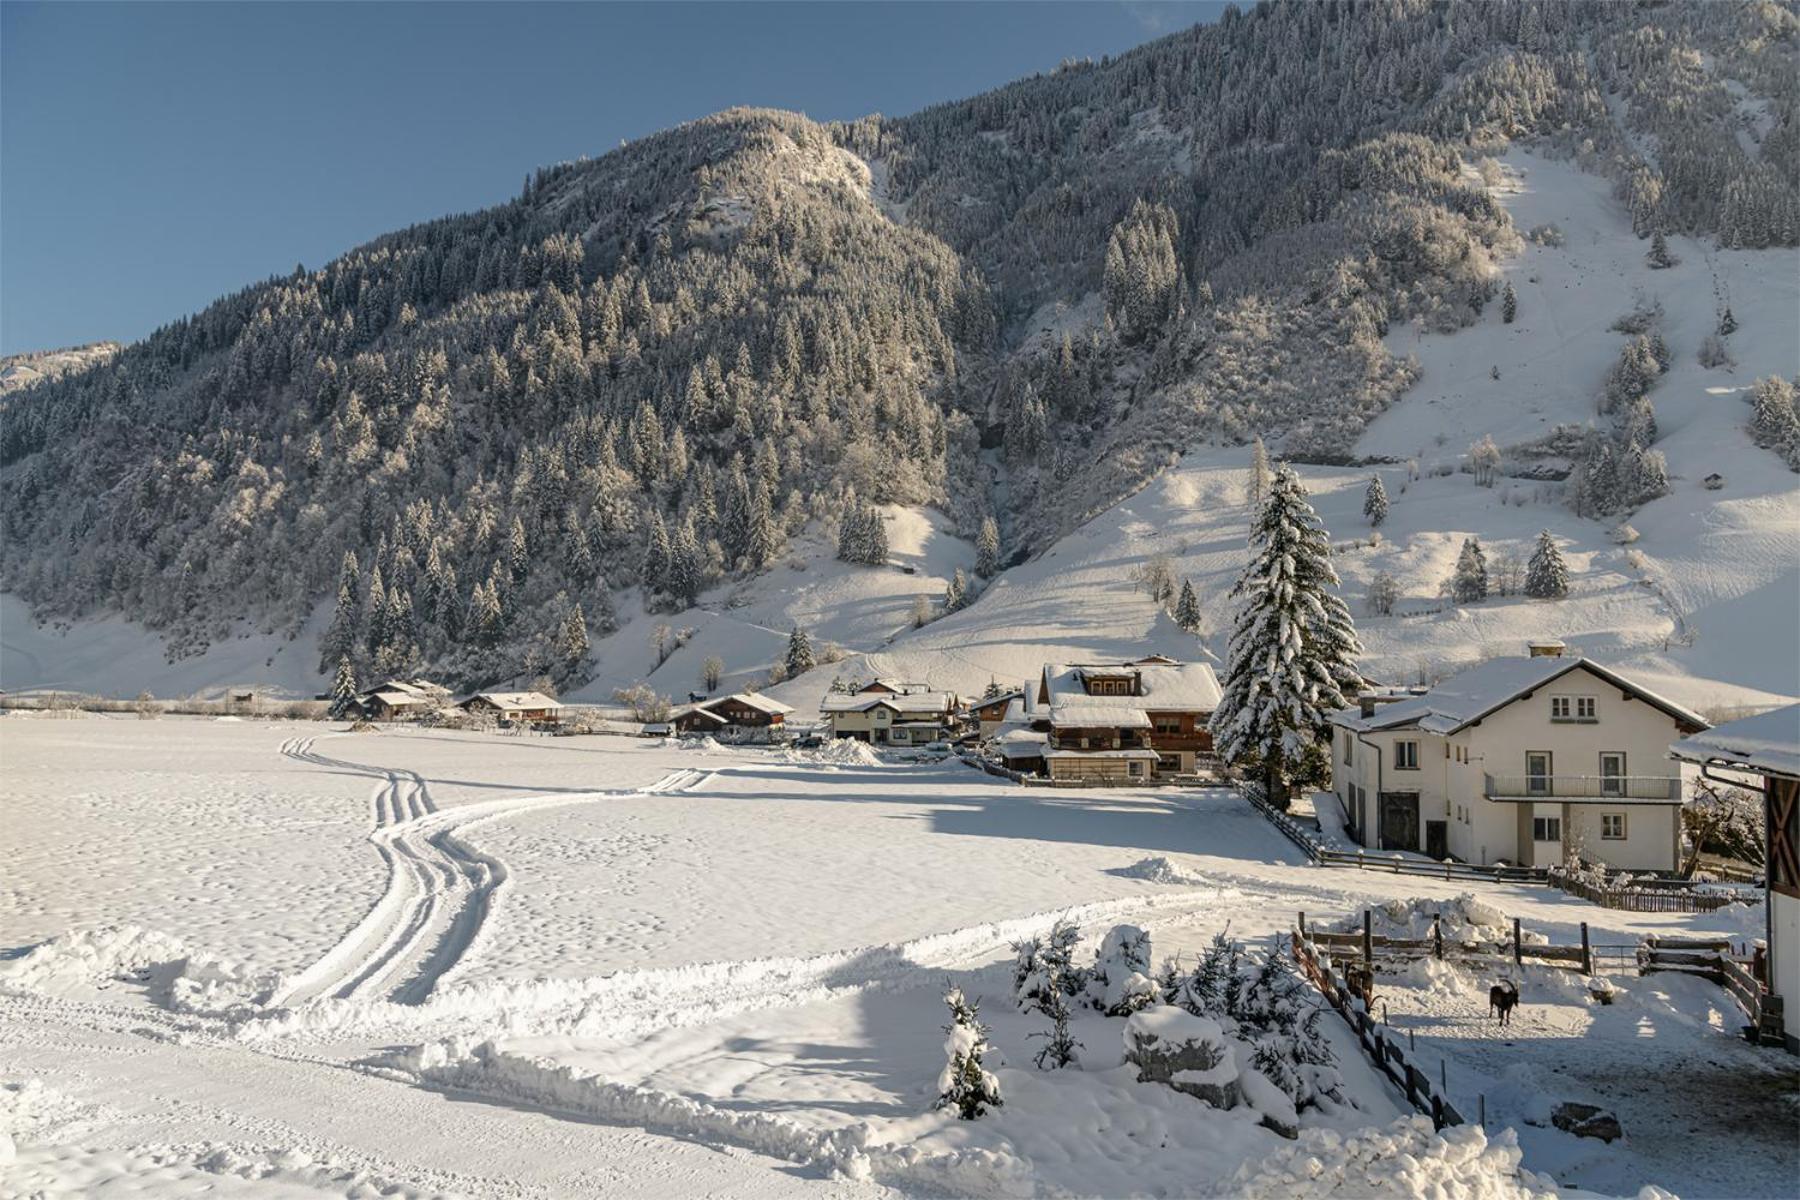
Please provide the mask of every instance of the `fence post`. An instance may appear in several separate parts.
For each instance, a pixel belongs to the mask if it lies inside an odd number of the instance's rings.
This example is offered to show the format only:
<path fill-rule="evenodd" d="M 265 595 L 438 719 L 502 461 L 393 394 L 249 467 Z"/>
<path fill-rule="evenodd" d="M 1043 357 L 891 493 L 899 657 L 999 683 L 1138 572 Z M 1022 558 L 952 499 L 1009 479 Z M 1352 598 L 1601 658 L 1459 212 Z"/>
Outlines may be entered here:
<path fill-rule="evenodd" d="M 1372 962 L 1372 916 L 1370 910 L 1365 909 L 1363 920 L 1363 934 L 1362 943 L 1364 968 L 1372 990 L 1373 973 Z"/>
<path fill-rule="evenodd" d="M 1435 957 L 1441 961 L 1444 956 L 1443 941 L 1441 927 L 1441 917 L 1434 916 L 1434 922 L 1433 931 L 1435 947 Z"/>
<path fill-rule="evenodd" d="M 1357 852 L 1357 866 L 1359 871 L 1364 870 L 1364 855 L 1363 848 L 1359 845 Z"/>
<path fill-rule="evenodd" d="M 1515 965 L 1522 966 L 1522 954 L 1521 921 L 1516 916 L 1513 920 L 1513 933 Z"/>
<path fill-rule="evenodd" d="M 1308 940 L 1305 914 L 1302 910 L 1298 915 L 1298 927 L 1302 940 Z"/>
<path fill-rule="evenodd" d="M 1582 961 L 1582 974 L 1591 976 L 1593 972 L 1593 966 L 1588 923 L 1580 922 Z"/>
<path fill-rule="evenodd" d="M 1485 1093 L 1481 1093 L 1478 1098 L 1478 1108 L 1479 1114 L 1478 1121 L 1481 1128 L 1485 1129 L 1486 1122 L 1485 1113 Z"/>

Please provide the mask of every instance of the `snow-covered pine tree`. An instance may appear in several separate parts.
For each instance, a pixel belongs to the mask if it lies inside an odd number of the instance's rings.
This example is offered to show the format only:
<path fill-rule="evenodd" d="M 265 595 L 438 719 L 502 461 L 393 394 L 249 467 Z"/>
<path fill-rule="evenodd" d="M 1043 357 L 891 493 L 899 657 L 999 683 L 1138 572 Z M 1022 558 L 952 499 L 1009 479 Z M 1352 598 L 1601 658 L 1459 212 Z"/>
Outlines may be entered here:
<path fill-rule="evenodd" d="M 354 668 L 348 656 L 339 657 L 331 695 L 329 714 L 332 719 L 341 719 L 358 697 L 358 686 Z"/>
<path fill-rule="evenodd" d="M 667 530 L 660 513 L 652 513 L 647 537 L 645 554 L 641 569 L 641 581 L 647 594 L 665 587 L 670 573 L 672 552 Z"/>
<path fill-rule="evenodd" d="M 815 664 L 815 659 L 808 635 L 797 623 L 792 629 L 788 643 L 784 663 L 787 678 L 791 679 L 811 669 Z"/>
<path fill-rule="evenodd" d="M 872 566 L 885 566 L 888 560 L 889 548 L 886 523 L 878 506 L 871 503 L 864 506 L 863 557 L 861 561 Z"/>
<path fill-rule="evenodd" d="M 1512 283 L 1508 280 L 1503 289 L 1501 306 L 1503 323 L 1510 324 L 1515 321 L 1517 310 L 1517 297 Z"/>
<path fill-rule="evenodd" d="M 358 648 L 360 605 L 356 595 L 354 584 L 341 582 L 332 621 L 320 642 L 321 657 L 320 672 L 330 669 L 330 664 L 354 655 Z M 346 553 L 346 563 L 354 569 L 354 555 Z"/>
<path fill-rule="evenodd" d="M 945 609 L 946 613 L 960 611 L 968 602 L 968 582 L 962 568 L 956 568 L 947 587 L 945 595 Z"/>
<path fill-rule="evenodd" d="M 1194 634 L 1200 633 L 1203 625 L 1203 615 L 1198 602 L 1196 593 L 1189 579 L 1184 578 L 1173 616 L 1176 622 L 1184 631 Z"/>
<path fill-rule="evenodd" d="M 947 1061 L 938 1081 L 939 1094 L 935 1108 L 954 1108 L 962 1120 L 977 1120 L 990 1108 L 1004 1105 L 997 1078 L 983 1066 L 983 1057 L 989 1048 L 987 1028 L 978 1020 L 978 1004 L 968 1002 L 960 988 L 952 986 L 947 989 L 944 999 L 951 1012 L 951 1022 L 944 1027 L 948 1036 L 945 1045 Z"/>
<path fill-rule="evenodd" d="M 515 515 L 507 542 L 507 563 L 513 582 L 518 583 L 524 580 L 530 568 L 529 543 L 522 520 Z"/>
<path fill-rule="evenodd" d="M 983 578 L 990 578 L 999 572 L 1000 566 L 1000 544 L 997 524 L 990 514 L 983 518 L 976 542 L 977 559 L 976 564 L 976 573 Z"/>
<path fill-rule="evenodd" d="M 577 684 L 584 682 L 589 666 L 590 645 L 582 606 L 577 602 L 571 606 L 562 623 L 560 634 L 560 665 L 562 678 L 568 682 Z"/>
<path fill-rule="evenodd" d="M 1381 476 L 1377 475 L 1372 476 L 1365 494 L 1363 512 L 1372 528 L 1378 527 L 1384 522 L 1389 511 L 1389 502 Z"/>
<path fill-rule="evenodd" d="M 1533 598 L 1546 599 L 1564 598 L 1568 593 L 1568 573 L 1566 564 L 1549 530 L 1542 530 L 1528 564 L 1525 585 L 1525 594 Z"/>
<path fill-rule="evenodd" d="M 1460 604 L 1474 603 L 1487 599 L 1489 584 L 1485 554 L 1476 537 L 1472 536 L 1464 539 L 1458 558 L 1452 582 L 1452 594 L 1455 601 Z"/>
<path fill-rule="evenodd" d="M 1260 509 L 1269 492 L 1271 473 L 1269 459 L 1263 440 L 1260 435 L 1254 440 L 1246 488 L 1246 501 L 1253 515 Z"/>
<path fill-rule="evenodd" d="M 1662 231 L 1658 230 L 1653 234 L 1650 248 L 1646 256 L 1647 263 L 1653 269 L 1666 269 L 1677 265 L 1679 260 L 1673 256 Z"/>
<path fill-rule="evenodd" d="M 760 479 L 751 486 L 748 510 L 745 524 L 743 560 L 747 570 L 758 571 L 767 566 L 774 558 L 777 546 L 777 536 L 768 489 Z"/>
<path fill-rule="evenodd" d="M 1053 965 L 1046 967 L 1044 983 L 1035 1010 L 1051 1019 L 1051 1030 L 1034 1033 L 1029 1037 L 1045 1039 L 1045 1044 L 1033 1058 L 1038 1069 L 1048 1070 L 1059 1069 L 1077 1063 L 1077 1051 L 1082 1045 L 1072 1037 L 1069 1026 L 1071 1012 L 1068 993 L 1057 969 Z"/>
<path fill-rule="evenodd" d="M 1249 559 L 1231 594 L 1237 603 L 1222 698 L 1210 722 L 1218 750 L 1227 761 L 1258 773 L 1272 803 L 1285 804 L 1291 786 L 1313 782 L 1328 765 L 1320 748 L 1328 713 L 1349 703 L 1346 695 L 1362 685 L 1355 663 L 1361 650 L 1349 611 L 1338 594 L 1339 579 L 1330 561 L 1330 542 L 1297 475 L 1285 463 L 1279 467 L 1251 535 Z"/>
<path fill-rule="evenodd" d="M 671 549 L 667 585 L 666 590 L 684 606 L 692 607 L 703 585 L 704 560 L 690 516 L 684 519 L 679 527 Z"/>

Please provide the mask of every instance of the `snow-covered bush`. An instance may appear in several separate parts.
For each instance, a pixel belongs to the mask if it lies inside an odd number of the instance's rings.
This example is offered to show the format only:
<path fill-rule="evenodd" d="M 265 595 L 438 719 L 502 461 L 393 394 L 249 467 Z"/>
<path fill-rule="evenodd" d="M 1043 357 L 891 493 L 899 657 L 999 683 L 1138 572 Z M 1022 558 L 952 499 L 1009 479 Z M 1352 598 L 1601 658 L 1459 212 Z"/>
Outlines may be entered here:
<path fill-rule="evenodd" d="M 947 1062 L 939 1077 L 937 1108 L 954 1108 L 962 1120 L 978 1119 L 990 1107 L 1003 1106 L 1000 1086 L 996 1077 L 983 1066 L 983 1057 L 988 1050 L 987 1029 L 978 1019 L 978 1004 L 967 1001 L 960 988 L 952 986 L 946 992 L 945 1001 L 952 1014 L 951 1022 L 945 1026 Z"/>
<path fill-rule="evenodd" d="M 1054 989 L 1066 997 L 1086 991 L 1087 972 L 1073 963 L 1074 948 L 1079 939 L 1079 929 L 1074 923 L 1064 920 L 1056 923 L 1045 939 L 1027 938 L 1013 944 L 1015 955 L 1013 993 L 1016 1005 L 1023 1012 L 1041 1012 L 1049 1015 L 1049 993 Z"/>
<path fill-rule="evenodd" d="M 1109 1016 L 1128 1016 L 1159 1001 L 1161 989 L 1150 976 L 1151 941 L 1147 932 L 1133 925 L 1118 925 L 1108 932 L 1097 954 L 1094 968 L 1089 972 L 1086 994 L 1088 1003 Z"/>
<path fill-rule="evenodd" d="M 1194 1015 L 1211 1018 L 1248 1049 L 1247 1063 L 1283 1093 L 1297 1110 L 1317 1105 L 1323 1096 L 1341 1102 L 1344 1083 L 1319 1025 L 1323 1009 L 1310 1002 L 1308 990 L 1294 972 L 1286 955 L 1280 951 L 1252 957 L 1235 941 L 1220 933 L 1200 958 L 1194 969 L 1184 974 L 1173 961 L 1165 964 L 1161 989 L 1170 1003 Z"/>

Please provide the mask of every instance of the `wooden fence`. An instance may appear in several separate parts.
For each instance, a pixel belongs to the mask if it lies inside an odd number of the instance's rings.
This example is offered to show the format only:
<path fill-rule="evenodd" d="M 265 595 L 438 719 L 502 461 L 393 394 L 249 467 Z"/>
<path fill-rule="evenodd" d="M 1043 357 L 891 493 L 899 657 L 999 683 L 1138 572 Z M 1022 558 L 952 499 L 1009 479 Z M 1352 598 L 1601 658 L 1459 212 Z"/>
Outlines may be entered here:
<path fill-rule="evenodd" d="M 1298 933 L 1309 943 L 1332 954 L 1359 957 L 1365 971 L 1372 969 L 1375 962 L 1424 958 L 1522 965 L 1528 960 L 1590 976 L 1594 970 L 1595 952 L 1586 922 L 1580 923 L 1580 944 L 1524 943 L 1521 920 L 1513 918 L 1510 938 L 1503 941 L 1470 943 L 1444 939 L 1441 923 L 1434 918 L 1431 936 L 1418 939 L 1398 939 L 1372 933 L 1372 911 L 1364 910 L 1361 932 L 1331 932 L 1307 928 L 1305 912 L 1298 914 Z"/>
<path fill-rule="evenodd" d="M 1320 962 L 1312 944 L 1300 930 L 1292 934 L 1293 957 L 1303 973 L 1356 1034 L 1358 1042 L 1373 1064 L 1404 1093 L 1410 1104 L 1432 1118 L 1435 1129 L 1464 1123 L 1464 1118 L 1450 1102 L 1445 1089 L 1442 1061 L 1437 1085 L 1411 1060 L 1397 1039 L 1387 1035 L 1369 1013 L 1365 999 L 1349 987 L 1339 982 L 1329 964 Z"/>
<path fill-rule="evenodd" d="M 1738 903 L 1754 902 L 1734 894 L 1699 890 L 1685 881 L 1671 881 L 1646 885 L 1641 883 L 1612 887 L 1599 885 L 1586 878 L 1552 870 L 1548 882 L 1569 894 L 1578 896 L 1608 909 L 1638 912 L 1708 913 Z"/>
<path fill-rule="evenodd" d="M 1688 938 L 1649 934 L 1640 947 L 1638 957 L 1640 973 L 1677 972 L 1698 975 L 1718 984 L 1730 994 L 1749 1019 L 1743 1031 L 1748 1041 L 1784 1045 L 1784 998 L 1770 993 L 1767 986 L 1767 959 L 1760 949 L 1748 962 L 1733 954 L 1729 938 Z"/>

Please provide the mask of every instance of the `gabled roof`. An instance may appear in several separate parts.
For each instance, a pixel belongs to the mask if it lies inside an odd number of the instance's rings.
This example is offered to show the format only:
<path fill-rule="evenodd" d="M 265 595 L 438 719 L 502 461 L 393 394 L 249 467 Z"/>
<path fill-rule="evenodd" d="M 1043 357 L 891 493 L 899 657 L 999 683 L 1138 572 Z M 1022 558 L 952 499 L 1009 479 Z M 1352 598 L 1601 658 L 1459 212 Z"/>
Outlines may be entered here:
<path fill-rule="evenodd" d="M 1670 754 L 1677 759 L 1699 763 L 1714 762 L 1727 767 L 1740 767 L 1767 774 L 1800 780 L 1800 703 L 1728 722 L 1674 742 Z"/>
<path fill-rule="evenodd" d="M 1133 663 L 1115 664 L 1072 664 L 1046 663 L 1042 670 L 1042 692 L 1055 704 L 1074 698 L 1088 698 L 1085 678 L 1136 678 L 1140 694 L 1125 698 L 1150 712 L 1174 711 L 1208 713 L 1217 709 L 1222 693 L 1215 671 L 1210 664 L 1199 662 L 1176 662 L 1154 655 Z"/>
<path fill-rule="evenodd" d="M 727 723 L 724 717 L 710 710 L 704 703 L 692 703 L 678 706 L 671 710 L 670 715 L 671 720 L 687 717 L 699 718 L 716 725 L 722 726 Z"/>
<path fill-rule="evenodd" d="M 1607 667 L 1583 657 L 1499 657 L 1459 672 L 1418 696 L 1379 707 L 1366 719 L 1357 709 L 1345 709 L 1331 715 L 1331 724 L 1366 731 L 1412 727 L 1438 735 L 1452 735 L 1519 699 L 1575 670 L 1586 670 L 1611 685 L 1662 710 L 1678 723 L 1698 730 L 1708 727 L 1704 718 L 1644 688 Z"/>
<path fill-rule="evenodd" d="M 948 712 L 953 706 L 953 696 L 944 692 L 915 692 L 906 694 L 862 693 L 847 695 L 840 693 L 829 693 L 821 699 L 820 711 L 825 713 L 866 711 L 876 707 L 886 707 L 898 712 Z"/>
<path fill-rule="evenodd" d="M 508 709 L 534 710 L 539 709 L 558 709 L 563 706 L 556 700 L 541 693 L 533 691 L 524 692 L 480 692 L 470 699 L 483 699 L 497 707 Z"/>
<path fill-rule="evenodd" d="M 1025 694 L 1021 688 L 1013 688 L 989 696 L 985 696 L 969 700 L 966 707 L 971 710 L 989 707 L 996 704 L 1009 704 L 1014 700 L 1020 698 Z"/>
<path fill-rule="evenodd" d="M 758 693 L 741 692 L 700 702 L 696 707 L 709 709 L 713 706 L 730 701 L 774 715 L 784 715 L 793 711 L 792 707 Z"/>

